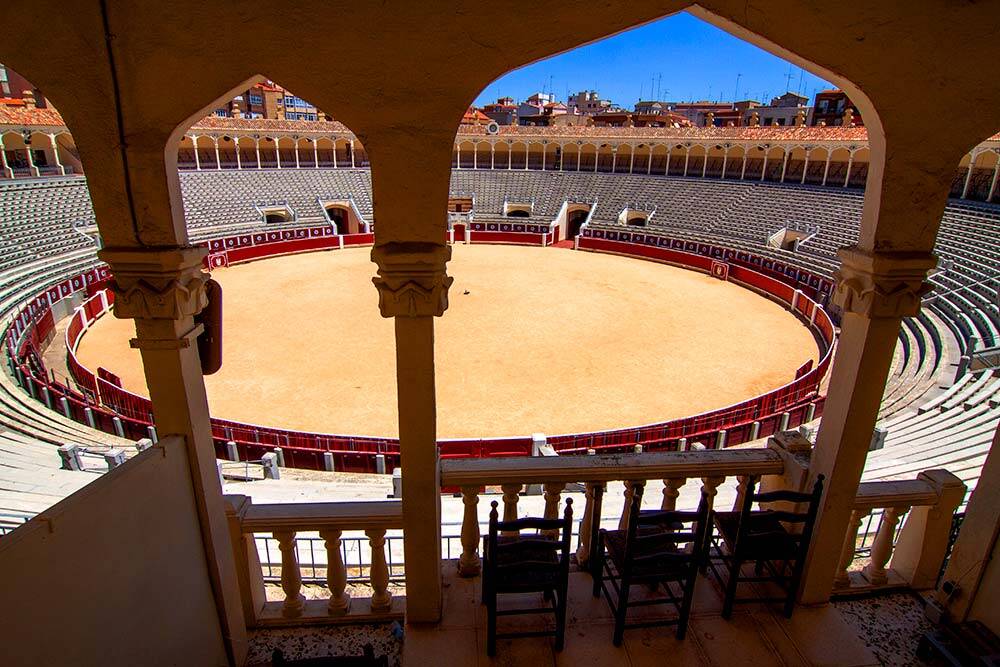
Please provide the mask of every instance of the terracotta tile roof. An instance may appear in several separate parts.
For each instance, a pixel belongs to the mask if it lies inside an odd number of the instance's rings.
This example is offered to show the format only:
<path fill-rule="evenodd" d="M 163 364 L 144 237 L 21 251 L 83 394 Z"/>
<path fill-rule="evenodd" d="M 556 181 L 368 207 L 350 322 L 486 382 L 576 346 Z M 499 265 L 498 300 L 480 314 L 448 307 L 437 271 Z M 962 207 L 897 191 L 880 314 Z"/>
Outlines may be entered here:
<path fill-rule="evenodd" d="M 17 99 L 12 100 L 4 99 L 0 104 L 0 125 L 31 126 L 64 126 L 64 122 L 60 114 L 53 108 L 28 108 L 23 100 Z"/>
<path fill-rule="evenodd" d="M 679 128 L 574 126 L 568 127 L 542 127 L 500 126 L 500 136 L 540 136 L 567 139 L 597 137 L 616 139 L 674 139 L 678 141 L 731 140 L 770 141 L 820 141 L 825 140 L 862 142 L 867 140 L 867 130 L 863 127 L 766 126 L 750 127 L 683 127 Z M 486 129 L 473 126 L 462 126 L 459 134 L 486 135 Z"/>
<path fill-rule="evenodd" d="M 352 132 L 340 121 L 300 121 L 269 119 L 255 119 L 208 116 L 194 123 L 191 129 L 193 131 L 203 130 L 216 131 L 236 130 L 265 133 L 269 131 L 323 133 L 331 133 L 348 134 Z"/>

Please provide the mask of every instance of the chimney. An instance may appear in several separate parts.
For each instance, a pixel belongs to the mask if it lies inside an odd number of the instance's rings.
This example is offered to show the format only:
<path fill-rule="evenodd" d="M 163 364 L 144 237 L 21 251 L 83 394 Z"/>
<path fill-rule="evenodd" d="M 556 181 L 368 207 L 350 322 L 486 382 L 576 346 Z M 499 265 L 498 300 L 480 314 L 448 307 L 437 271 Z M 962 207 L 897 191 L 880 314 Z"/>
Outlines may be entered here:
<path fill-rule="evenodd" d="M 796 126 L 804 126 L 805 124 L 806 114 L 804 110 L 800 109 L 796 114 L 794 122 Z"/>
<path fill-rule="evenodd" d="M 754 111 L 750 113 L 749 124 L 752 127 L 756 127 L 760 125 L 759 116 L 758 112 Z"/>
<path fill-rule="evenodd" d="M 36 104 L 34 92 L 31 90 L 23 90 L 23 100 L 27 109 L 36 109 Z"/>
<path fill-rule="evenodd" d="M 710 111 L 705 114 L 705 126 L 710 127 L 714 126 L 714 113 Z"/>
<path fill-rule="evenodd" d="M 853 108 L 847 106 L 844 111 L 843 118 L 843 123 L 842 123 L 844 127 L 849 127 L 853 126 Z"/>
<path fill-rule="evenodd" d="M 233 118 L 243 118 L 243 114 L 241 109 L 238 103 L 234 101 L 231 108 Z"/>

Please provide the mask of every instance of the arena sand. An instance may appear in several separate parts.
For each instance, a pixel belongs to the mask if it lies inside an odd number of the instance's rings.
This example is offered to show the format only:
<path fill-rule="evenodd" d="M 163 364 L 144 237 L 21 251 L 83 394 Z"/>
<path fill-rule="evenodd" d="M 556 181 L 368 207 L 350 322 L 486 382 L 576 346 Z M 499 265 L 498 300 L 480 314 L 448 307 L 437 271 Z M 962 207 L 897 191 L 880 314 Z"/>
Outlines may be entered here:
<path fill-rule="evenodd" d="M 781 306 L 746 289 L 698 273 L 638 259 L 555 248 L 456 245 L 448 271 L 454 278 L 445 315 L 435 321 L 439 437 L 475 437 L 594 431 L 652 423 L 724 407 L 790 382 L 798 366 L 819 356 L 813 336 L 799 320 Z M 214 272 L 224 290 L 224 362 L 221 372 L 205 378 L 213 416 L 282 428 L 343 434 L 395 436 L 397 432 L 393 325 L 379 314 L 367 247 L 267 259 Z M 125 388 L 147 394 L 139 353 L 127 345 L 134 332 L 131 322 L 105 316 L 82 339 L 78 358 L 91 370 L 102 365 L 122 377 Z"/>

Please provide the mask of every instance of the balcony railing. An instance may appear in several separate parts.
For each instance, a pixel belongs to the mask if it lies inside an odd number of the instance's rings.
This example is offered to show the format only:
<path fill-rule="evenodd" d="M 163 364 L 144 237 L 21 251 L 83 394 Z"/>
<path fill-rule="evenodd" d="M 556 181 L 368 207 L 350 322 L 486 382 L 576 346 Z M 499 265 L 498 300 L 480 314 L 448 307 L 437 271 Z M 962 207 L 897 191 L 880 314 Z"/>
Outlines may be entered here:
<path fill-rule="evenodd" d="M 834 585 L 836 594 L 850 594 L 885 588 L 906 588 L 922 590 L 934 587 L 947 553 L 954 514 L 964 499 L 967 486 L 947 470 L 929 470 L 921 473 L 913 480 L 866 482 L 859 486 Z M 860 561 L 864 563 L 860 570 L 852 566 Z"/>
<path fill-rule="evenodd" d="M 386 553 L 386 531 L 402 529 L 401 505 L 398 501 L 279 504 L 254 505 L 247 496 L 227 495 L 227 513 L 246 620 L 250 626 L 369 622 L 402 619 L 404 600 L 394 598 L 389 590 L 390 566 Z M 329 596 L 325 599 L 306 599 L 302 594 L 302 573 L 299 556 L 303 538 L 323 540 L 325 556 L 320 569 L 315 554 L 311 553 L 311 572 L 314 578 L 323 569 Z M 275 568 L 269 561 L 268 570 L 280 572 L 281 601 L 268 600 L 258 546 L 261 533 L 276 541 L 280 555 L 280 568 Z M 363 597 L 353 597 L 348 590 L 348 582 L 366 584 L 371 593 Z M 345 541 L 351 541 L 358 550 L 356 564 L 346 559 Z M 362 544 L 356 533 L 362 533 L 367 539 L 365 556 L 360 555 Z"/>

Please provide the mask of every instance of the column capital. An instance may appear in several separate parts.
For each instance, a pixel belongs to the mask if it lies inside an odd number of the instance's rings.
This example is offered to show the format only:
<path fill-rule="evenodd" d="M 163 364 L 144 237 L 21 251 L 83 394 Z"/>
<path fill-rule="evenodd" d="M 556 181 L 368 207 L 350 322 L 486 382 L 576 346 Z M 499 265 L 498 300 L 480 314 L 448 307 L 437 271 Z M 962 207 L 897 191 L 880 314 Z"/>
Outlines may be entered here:
<path fill-rule="evenodd" d="M 383 317 L 418 317 L 441 316 L 448 306 L 448 290 L 454 279 L 446 275 L 446 263 L 451 257 L 451 247 L 429 242 L 394 242 L 374 247 L 371 254 L 372 259 L 378 266 L 378 276 L 372 279 L 379 293 L 379 307 Z"/>
<path fill-rule="evenodd" d="M 202 260 L 208 252 L 207 248 L 198 246 L 180 246 L 180 247 L 135 249 L 107 247 L 99 251 L 98 257 L 110 265 L 112 276 L 109 286 L 115 296 L 114 313 L 117 318 L 156 319 L 176 320 L 202 312 L 208 302 L 204 286 L 210 275 L 202 269 Z"/>
<path fill-rule="evenodd" d="M 843 266 L 833 273 L 836 284 L 833 301 L 846 312 L 851 312 L 871 318 L 897 318 L 917 315 L 920 309 L 921 298 L 934 287 L 926 281 L 928 271 L 936 266 L 937 258 L 932 253 L 914 252 L 875 252 L 865 251 L 855 246 L 842 247 L 838 252 Z"/>

